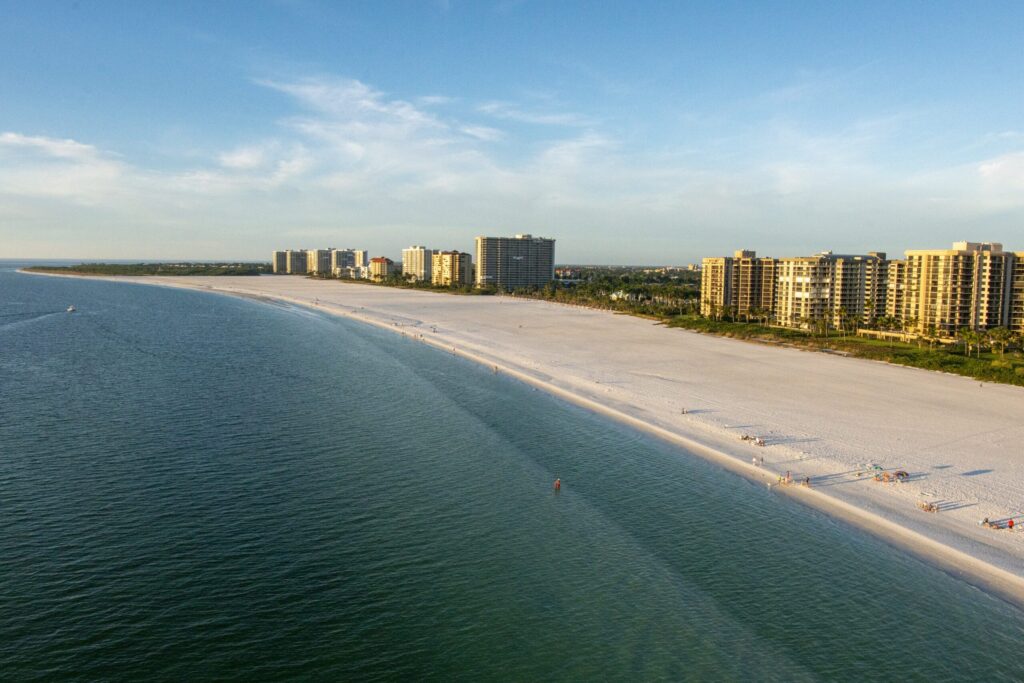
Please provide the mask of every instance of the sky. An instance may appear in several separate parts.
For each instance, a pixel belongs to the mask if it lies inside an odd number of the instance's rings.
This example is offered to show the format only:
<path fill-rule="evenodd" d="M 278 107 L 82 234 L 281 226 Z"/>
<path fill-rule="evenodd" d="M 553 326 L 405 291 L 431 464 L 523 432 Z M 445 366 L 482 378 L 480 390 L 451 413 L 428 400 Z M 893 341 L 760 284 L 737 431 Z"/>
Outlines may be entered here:
<path fill-rule="evenodd" d="M 528 233 L 556 238 L 559 263 L 681 264 L 747 247 L 769 256 L 946 247 L 955 240 L 996 241 L 1024 252 L 1024 2 L 589 2 L 513 0 L 154 2 L 0 0 L 0 258 L 221 259 L 269 260 L 273 248 L 353 247 L 396 258 L 408 244 L 471 251 L 474 236 Z"/>

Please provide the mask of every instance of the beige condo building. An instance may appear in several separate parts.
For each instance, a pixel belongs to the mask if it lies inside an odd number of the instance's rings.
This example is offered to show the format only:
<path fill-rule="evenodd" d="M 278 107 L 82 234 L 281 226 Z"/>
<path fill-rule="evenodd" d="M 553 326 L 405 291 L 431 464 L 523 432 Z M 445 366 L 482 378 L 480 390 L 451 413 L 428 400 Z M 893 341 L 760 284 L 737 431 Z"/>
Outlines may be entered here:
<path fill-rule="evenodd" d="M 862 322 L 867 325 L 873 325 L 877 319 L 886 314 L 886 304 L 888 293 L 888 284 L 891 261 L 887 260 L 885 252 L 869 252 L 868 256 L 873 258 L 865 259 L 864 286 L 864 306 L 862 318 Z"/>
<path fill-rule="evenodd" d="M 906 262 L 901 260 L 893 260 L 888 262 L 887 269 L 887 278 L 885 294 L 883 315 L 896 320 L 901 318 L 905 295 L 906 283 Z"/>
<path fill-rule="evenodd" d="M 326 274 L 331 272 L 331 249 L 312 249 L 307 251 L 307 272 L 313 274 Z"/>
<path fill-rule="evenodd" d="M 829 327 L 862 325 L 872 326 L 882 315 L 892 319 L 907 333 L 951 338 L 963 329 L 984 330 L 1002 326 L 1024 334 L 1024 252 L 1006 252 L 999 243 L 956 242 L 947 250 L 909 250 L 903 260 L 888 260 L 883 252 L 870 252 L 865 255 L 835 255 L 828 251 L 812 256 L 777 259 L 757 259 L 753 251 L 737 251 L 733 257 L 703 258 L 701 290 L 701 311 L 704 316 L 726 309 L 740 315 L 759 307 L 772 309 L 778 325 L 808 328 L 825 320 Z"/>
<path fill-rule="evenodd" d="M 370 259 L 369 274 L 369 279 L 379 282 L 385 280 L 394 270 L 394 261 L 385 257 L 375 257 Z"/>
<path fill-rule="evenodd" d="M 1010 306 L 1008 324 L 1010 330 L 1024 335 L 1024 252 L 1016 252 L 1014 255 L 1010 286 Z"/>
<path fill-rule="evenodd" d="M 948 250 L 910 250 L 906 252 L 903 279 L 903 299 L 898 309 L 898 318 L 909 332 L 920 334 L 936 334 L 943 337 L 954 337 L 960 329 L 985 330 L 1011 323 L 1013 277 L 1015 270 L 1015 254 L 1003 251 L 1000 243 L 957 242 Z"/>
<path fill-rule="evenodd" d="M 457 251 L 440 251 L 432 253 L 432 263 L 431 267 L 432 277 L 431 282 L 436 285 L 443 286 L 451 286 L 468 285 L 473 283 L 473 264 L 471 254 Z"/>
<path fill-rule="evenodd" d="M 709 257 L 703 259 L 701 269 L 701 313 L 707 317 L 730 308 L 737 315 L 744 316 L 761 311 L 770 311 L 774 309 L 776 290 L 776 260 L 771 258 L 757 258 L 755 251 L 739 250 L 731 257 Z"/>

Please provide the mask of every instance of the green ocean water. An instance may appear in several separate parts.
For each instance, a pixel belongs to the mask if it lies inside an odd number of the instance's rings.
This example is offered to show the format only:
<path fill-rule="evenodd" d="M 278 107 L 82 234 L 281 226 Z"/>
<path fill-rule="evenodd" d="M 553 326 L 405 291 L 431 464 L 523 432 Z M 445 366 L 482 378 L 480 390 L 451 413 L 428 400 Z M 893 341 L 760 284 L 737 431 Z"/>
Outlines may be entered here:
<path fill-rule="evenodd" d="M 864 534 L 682 452 L 458 358 L 376 329 L 290 307 L 156 287 L 21 275 L 0 263 L 0 679 L 167 680 L 823 680 L 1024 681 L 1024 613 Z"/>

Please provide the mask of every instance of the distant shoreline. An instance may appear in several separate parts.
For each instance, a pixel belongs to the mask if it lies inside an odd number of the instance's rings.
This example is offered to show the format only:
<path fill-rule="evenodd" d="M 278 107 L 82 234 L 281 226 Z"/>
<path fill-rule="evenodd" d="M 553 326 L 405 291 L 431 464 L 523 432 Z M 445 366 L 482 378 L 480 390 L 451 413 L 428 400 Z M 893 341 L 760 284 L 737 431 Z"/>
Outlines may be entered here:
<path fill-rule="evenodd" d="M 198 280 L 193 282 L 151 278 L 127 279 L 119 276 L 109 277 L 86 275 L 75 275 L 96 279 L 188 289 L 249 298 L 265 302 L 282 302 L 362 322 L 424 343 L 475 362 L 593 412 L 670 443 L 752 481 L 770 485 L 779 475 L 778 469 L 755 467 L 739 457 L 735 445 L 727 446 L 719 439 L 703 439 L 665 427 L 656 419 L 642 417 L 643 413 L 629 412 L 608 401 L 568 388 L 551 377 L 540 376 L 524 370 L 522 363 L 509 362 L 507 358 L 460 346 L 457 339 L 427 333 L 425 328 L 396 322 L 395 313 L 389 319 L 361 311 L 360 307 L 324 300 L 319 306 L 309 300 L 280 292 L 252 291 L 239 290 L 230 278 L 211 284 Z M 1013 604 L 1024 610 L 1024 577 L 888 518 L 884 513 L 885 508 L 868 509 L 814 488 L 794 486 L 774 486 L 775 491 L 869 533 Z M 305 279 L 310 284 L 299 288 L 314 293 L 317 287 L 325 287 L 319 293 L 322 298 L 336 293 L 339 286 Z M 34 274 L 64 277 L 70 274 L 26 272 Z M 445 297 L 456 301 L 470 299 L 465 297 Z M 430 295 L 423 292 L 414 292 L 413 296 Z"/>

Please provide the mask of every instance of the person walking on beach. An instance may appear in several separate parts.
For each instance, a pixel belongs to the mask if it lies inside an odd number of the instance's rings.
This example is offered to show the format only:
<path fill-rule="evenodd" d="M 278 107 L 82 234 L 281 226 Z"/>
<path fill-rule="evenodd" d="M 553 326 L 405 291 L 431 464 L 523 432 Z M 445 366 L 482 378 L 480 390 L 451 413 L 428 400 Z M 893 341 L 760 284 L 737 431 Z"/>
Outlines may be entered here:
<path fill-rule="evenodd" d="M 1010 518 L 1007 523 L 1007 526 L 1008 530 L 1012 531 L 1014 527 L 1014 522 L 1013 518 Z"/>

